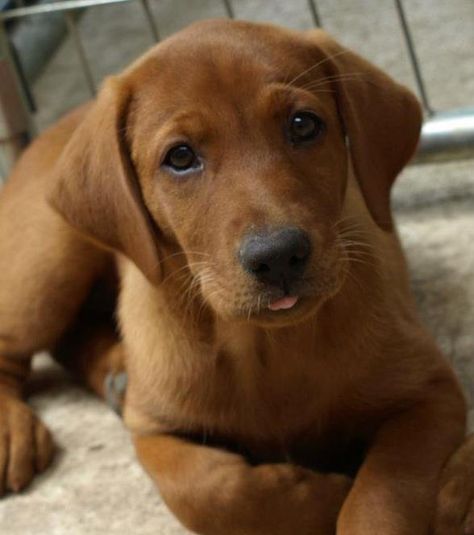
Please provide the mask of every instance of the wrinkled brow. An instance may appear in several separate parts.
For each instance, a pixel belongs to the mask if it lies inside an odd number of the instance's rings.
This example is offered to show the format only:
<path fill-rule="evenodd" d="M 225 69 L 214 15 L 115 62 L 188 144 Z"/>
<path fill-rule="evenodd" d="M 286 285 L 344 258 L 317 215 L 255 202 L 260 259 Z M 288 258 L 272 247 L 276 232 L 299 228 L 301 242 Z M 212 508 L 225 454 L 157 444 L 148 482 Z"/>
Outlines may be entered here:
<path fill-rule="evenodd" d="M 197 142 L 203 142 L 207 140 L 213 132 L 212 121 L 207 113 L 201 110 L 193 109 L 187 110 L 173 110 L 160 114 L 159 123 L 156 129 L 157 136 L 162 140 L 168 139 L 183 140 L 188 139 Z"/>

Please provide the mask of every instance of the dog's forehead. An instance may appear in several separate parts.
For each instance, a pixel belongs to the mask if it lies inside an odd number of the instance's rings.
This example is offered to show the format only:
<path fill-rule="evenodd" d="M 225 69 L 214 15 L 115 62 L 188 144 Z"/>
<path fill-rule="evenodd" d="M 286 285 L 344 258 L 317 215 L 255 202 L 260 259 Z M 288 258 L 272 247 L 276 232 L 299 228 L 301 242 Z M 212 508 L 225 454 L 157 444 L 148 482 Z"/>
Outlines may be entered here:
<path fill-rule="evenodd" d="M 229 54 L 248 58 L 256 55 L 265 56 L 269 59 L 277 57 L 283 52 L 297 51 L 298 45 L 305 47 L 301 33 L 270 25 L 241 21 L 219 20 L 210 20 L 195 23 L 168 38 L 160 44 L 155 49 L 158 54 L 169 54 L 173 52 L 197 58 L 203 55 Z"/>
<path fill-rule="evenodd" d="M 135 81 L 139 80 L 140 87 L 151 86 L 175 97 L 182 93 L 190 93 L 194 95 L 216 93 L 221 89 L 231 90 L 234 94 L 236 90 L 247 92 L 264 83 L 279 81 L 287 81 L 303 70 L 310 59 L 307 44 L 300 34 L 271 26 L 235 21 L 206 21 L 191 26 L 169 38 L 154 48 L 129 71 Z"/>

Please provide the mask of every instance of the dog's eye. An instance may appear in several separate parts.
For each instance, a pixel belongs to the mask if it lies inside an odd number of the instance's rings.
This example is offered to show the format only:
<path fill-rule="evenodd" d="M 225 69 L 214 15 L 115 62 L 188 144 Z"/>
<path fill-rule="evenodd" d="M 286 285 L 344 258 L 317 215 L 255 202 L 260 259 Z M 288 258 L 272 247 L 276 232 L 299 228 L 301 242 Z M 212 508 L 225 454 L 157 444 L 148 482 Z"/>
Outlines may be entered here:
<path fill-rule="evenodd" d="M 289 135 L 292 142 L 296 144 L 311 141 L 315 139 L 321 135 L 324 129 L 324 123 L 322 119 L 312 112 L 306 111 L 300 111 L 293 114 L 290 119 L 289 128 Z"/>
<path fill-rule="evenodd" d="M 163 164 L 174 171 L 180 173 L 195 169 L 199 169 L 201 167 L 201 163 L 191 147 L 185 144 L 180 144 L 170 149 L 166 155 Z"/>

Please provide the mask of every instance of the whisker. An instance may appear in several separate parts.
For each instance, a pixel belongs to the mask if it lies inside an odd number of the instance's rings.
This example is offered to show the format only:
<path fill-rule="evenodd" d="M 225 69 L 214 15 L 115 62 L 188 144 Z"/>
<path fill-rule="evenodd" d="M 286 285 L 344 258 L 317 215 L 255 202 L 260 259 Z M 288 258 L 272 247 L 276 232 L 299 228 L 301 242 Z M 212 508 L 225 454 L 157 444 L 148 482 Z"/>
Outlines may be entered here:
<path fill-rule="evenodd" d="M 350 263 L 356 263 L 372 268 L 378 268 L 377 264 L 369 262 L 365 259 L 354 258 L 354 257 L 348 256 L 342 257 L 342 259 L 343 259 Z"/>
<path fill-rule="evenodd" d="M 365 291 L 365 290 L 361 282 L 360 281 L 348 267 L 344 272 L 345 277 L 346 276 L 352 281 L 359 287 L 361 291 Z"/>
<path fill-rule="evenodd" d="M 356 258 L 363 257 L 367 259 L 370 259 L 375 260 L 375 259 L 374 255 L 366 251 L 363 251 L 351 249 L 346 248 L 345 251 L 350 258 Z"/>
<path fill-rule="evenodd" d="M 183 251 L 179 251 L 181 252 L 176 252 L 168 255 L 162 259 L 160 260 L 159 264 L 161 264 L 170 259 L 174 257 L 181 256 L 195 255 L 206 256 L 208 257 L 211 256 L 209 253 L 206 253 L 198 251 L 189 251 L 185 252 Z"/>
<path fill-rule="evenodd" d="M 356 239 L 360 237 L 360 236 L 364 236 L 364 234 L 355 235 L 353 239 L 352 236 L 352 232 L 351 234 L 339 235 L 339 242 L 344 245 L 359 245 L 372 248 L 374 247 L 370 242 L 364 241 L 362 240 L 364 239 Z"/>
<path fill-rule="evenodd" d="M 358 216 L 350 215 L 346 215 L 338 220 L 334 225 L 336 227 L 340 224 L 344 223 L 351 220 L 354 221 L 360 225 L 360 220 Z"/>
<path fill-rule="evenodd" d="M 331 60 L 337 57 L 348 53 L 350 50 L 343 50 L 324 58 L 313 65 L 309 67 L 300 73 L 296 76 L 289 82 L 285 85 L 291 86 L 295 84 L 295 82 L 305 75 L 309 73 L 318 67 Z"/>
<path fill-rule="evenodd" d="M 347 237 L 350 238 L 353 236 L 358 237 L 364 237 L 371 238 L 372 236 L 373 235 L 369 232 L 362 229 L 352 228 L 348 228 L 343 230 L 338 233 L 341 238 L 344 239 Z"/>
<path fill-rule="evenodd" d="M 250 322 L 251 312 L 252 314 L 252 307 L 251 303 L 248 307 L 247 320 L 247 322 Z"/>
<path fill-rule="evenodd" d="M 316 80 L 312 80 L 302 86 L 301 85 L 301 89 L 309 90 L 324 85 L 333 84 L 336 82 L 359 81 L 364 81 L 364 78 L 362 76 L 363 73 L 341 73 L 343 74 L 329 76 Z"/>
<path fill-rule="evenodd" d="M 186 270 L 192 271 L 190 269 L 191 267 L 195 267 L 199 265 L 205 265 L 209 262 L 205 261 L 200 261 L 202 262 L 197 262 L 187 263 L 183 266 L 176 270 L 174 270 L 167 276 L 161 281 L 160 286 L 164 285 L 168 280 L 180 273 Z"/>
<path fill-rule="evenodd" d="M 335 90 L 329 89 L 319 89 L 315 88 L 317 89 L 311 89 L 313 93 L 335 93 Z"/>

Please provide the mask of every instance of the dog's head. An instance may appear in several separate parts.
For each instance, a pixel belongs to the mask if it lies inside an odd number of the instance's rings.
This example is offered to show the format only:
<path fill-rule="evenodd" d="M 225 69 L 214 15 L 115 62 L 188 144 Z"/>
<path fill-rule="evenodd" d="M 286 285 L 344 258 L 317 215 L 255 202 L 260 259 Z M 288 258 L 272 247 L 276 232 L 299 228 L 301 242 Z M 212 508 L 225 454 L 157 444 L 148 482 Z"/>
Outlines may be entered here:
<path fill-rule="evenodd" d="M 91 110 L 70 140 L 58 164 L 58 180 L 50 199 L 53 205 L 74 227 L 105 245 L 126 254 L 154 284 L 158 284 L 165 269 L 172 269 L 172 257 L 182 256 L 204 299 L 218 314 L 278 323 L 296 320 L 341 287 L 346 257 L 337 232 L 346 189 L 349 151 L 364 200 L 375 226 L 391 231 L 390 190 L 393 180 L 415 151 L 421 123 L 420 107 L 411 93 L 364 60 L 337 44 L 321 30 L 302 33 L 247 22 L 211 21 L 194 25 L 158 45 L 119 76 L 107 80 Z"/>

